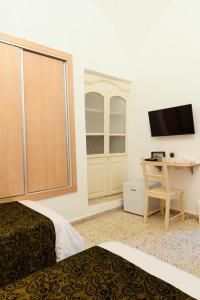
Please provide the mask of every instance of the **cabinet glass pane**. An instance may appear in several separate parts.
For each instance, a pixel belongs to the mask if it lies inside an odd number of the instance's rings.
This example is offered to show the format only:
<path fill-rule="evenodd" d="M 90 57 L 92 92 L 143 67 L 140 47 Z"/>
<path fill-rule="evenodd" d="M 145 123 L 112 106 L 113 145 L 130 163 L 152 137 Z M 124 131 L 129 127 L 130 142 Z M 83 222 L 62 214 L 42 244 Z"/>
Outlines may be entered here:
<path fill-rule="evenodd" d="M 110 136 L 109 147 L 111 149 L 109 149 L 110 151 L 108 152 L 113 153 L 124 153 L 125 151 L 125 136 Z"/>
<path fill-rule="evenodd" d="M 86 127 L 86 132 L 89 133 L 104 133 L 104 97 L 101 95 L 95 92 L 90 92 L 85 95 L 85 107 Z"/>
<path fill-rule="evenodd" d="M 88 155 L 97 154 L 104 154 L 104 136 L 87 136 L 86 139 L 87 149 L 87 153 Z"/>
<path fill-rule="evenodd" d="M 110 133 L 113 134 L 124 134 L 125 132 L 125 100 L 122 98 L 118 96 L 113 96 L 115 97 L 111 97 L 110 102 Z"/>

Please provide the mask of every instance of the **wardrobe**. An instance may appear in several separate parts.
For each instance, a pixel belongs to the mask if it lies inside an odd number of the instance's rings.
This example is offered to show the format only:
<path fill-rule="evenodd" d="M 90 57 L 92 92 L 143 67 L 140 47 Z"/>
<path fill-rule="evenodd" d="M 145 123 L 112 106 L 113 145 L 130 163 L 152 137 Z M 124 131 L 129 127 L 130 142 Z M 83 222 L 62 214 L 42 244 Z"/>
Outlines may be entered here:
<path fill-rule="evenodd" d="M 25 199 L 39 199 L 68 193 L 76 190 L 76 172 L 74 120 L 73 93 L 72 56 L 66 53 L 0 33 L 0 125 L 0 198 Z"/>
<path fill-rule="evenodd" d="M 85 106 L 86 128 L 87 161 L 88 169 L 88 189 L 89 199 L 106 196 L 122 192 L 122 188 L 123 182 L 127 180 L 127 142 L 128 138 L 127 131 L 127 105 L 130 86 L 130 82 L 87 70 L 85 73 Z"/>

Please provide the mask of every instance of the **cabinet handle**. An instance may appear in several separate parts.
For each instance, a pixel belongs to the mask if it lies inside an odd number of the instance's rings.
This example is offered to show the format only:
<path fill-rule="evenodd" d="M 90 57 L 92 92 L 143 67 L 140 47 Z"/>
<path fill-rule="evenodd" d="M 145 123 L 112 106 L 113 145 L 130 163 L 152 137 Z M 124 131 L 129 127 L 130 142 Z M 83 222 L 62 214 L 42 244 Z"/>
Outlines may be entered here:
<path fill-rule="evenodd" d="M 137 191 L 134 189 L 129 189 L 132 191 Z"/>

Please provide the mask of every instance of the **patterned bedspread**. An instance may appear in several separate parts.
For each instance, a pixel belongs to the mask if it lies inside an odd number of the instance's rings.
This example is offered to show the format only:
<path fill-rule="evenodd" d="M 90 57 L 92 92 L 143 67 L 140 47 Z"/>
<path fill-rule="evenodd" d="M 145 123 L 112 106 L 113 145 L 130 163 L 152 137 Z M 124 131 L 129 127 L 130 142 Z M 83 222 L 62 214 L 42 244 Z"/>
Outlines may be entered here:
<path fill-rule="evenodd" d="M 95 300 L 112 300 L 125 299 L 129 300 L 138 299 L 148 300 L 152 299 L 163 300 L 186 300 L 193 299 L 169 284 L 147 273 L 143 270 L 120 257 L 102 248 L 96 246 L 77 254 L 58 263 L 51 267 L 45 268 L 25 278 L 0 289 L 0 300 L 6 300 L 15 299 L 26 300 L 30 299 L 35 300 L 55 300 L 74 299 L 84 300 L 88 299 Z"/>
<path fill-rule="evenodd" d="M 54 226 L 51 220 L 35 211 L 17 202 L 8 203 L 0 204 L 0 286 L 4 285 L 21 278 L 42 268 L 54 264 L 56 260 L 55 249 L 55 233 Z"/>

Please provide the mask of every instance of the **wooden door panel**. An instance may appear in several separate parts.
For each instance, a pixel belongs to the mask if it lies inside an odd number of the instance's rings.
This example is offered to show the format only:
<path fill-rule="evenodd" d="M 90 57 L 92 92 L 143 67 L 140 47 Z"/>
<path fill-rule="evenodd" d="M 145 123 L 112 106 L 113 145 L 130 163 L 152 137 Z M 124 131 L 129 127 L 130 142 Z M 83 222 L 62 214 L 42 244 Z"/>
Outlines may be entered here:
<path fill-rule="evenodd" d="M 111 195 L 117 193 L 122 192 L 123 184 L 127 179 L 127 157 L 120 156 L 118 157 L 109 158 L 109 164 L 108 162 L 109 167 L 108 174 L 108 182 L 107 195 Z"/>
<path fill-rule="evenodd" d="M 106 188 L 105 190 L 106 184 L 106 158 L 98 158 L 96 159 L 88 159 L 88 187 L 89 199 L 90 199 L 98 197 L 102 197 L 102 196 L 106 195 Z"/>
<path fill-rule="evenodd" d="M 28 192 L 32 192 L 50 189 L 67 186 L 67 161 L 66 130 L 66 114 L 65 109 L 64 80 L 64 65 L 63 61 L 26 51 L 24 51 L 24 93 L 25 105 L 26 127 L 27 170 L 27 174 Z"/>
<path fill-rule="evenodd" d="M 1 122 L 0 131 L 0 198 L 16 196 L 24 194 L 23 160 L 22 135 L 22 118 L 21 111 L 20 68 L 20 49 L 16 47 L 0 43 L 0 124 Z"/>

